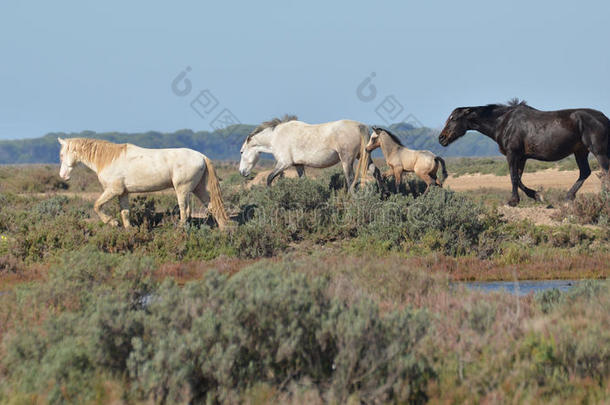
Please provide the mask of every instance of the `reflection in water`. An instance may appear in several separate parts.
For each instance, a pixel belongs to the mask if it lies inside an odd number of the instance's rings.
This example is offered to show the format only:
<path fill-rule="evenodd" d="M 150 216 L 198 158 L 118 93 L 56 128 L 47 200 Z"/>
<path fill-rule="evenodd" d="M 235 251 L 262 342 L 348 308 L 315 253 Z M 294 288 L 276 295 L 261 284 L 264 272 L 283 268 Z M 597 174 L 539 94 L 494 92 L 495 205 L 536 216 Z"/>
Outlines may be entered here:
<path fill-rule="evenodd" d="M 575 286 L 583 280 L 552 280 L 530 281 L 509 281 L 487 282 L 462 282 L 457 284 L 466 286 L 468 288 L 484 291 L 484 292 L 499 291 L 503 290 L 511 294 L 526 295 L 531 292 L 535 293 L 541 291 L 551 289 L 557 289 L 561 291 L 566 291 Z"/>

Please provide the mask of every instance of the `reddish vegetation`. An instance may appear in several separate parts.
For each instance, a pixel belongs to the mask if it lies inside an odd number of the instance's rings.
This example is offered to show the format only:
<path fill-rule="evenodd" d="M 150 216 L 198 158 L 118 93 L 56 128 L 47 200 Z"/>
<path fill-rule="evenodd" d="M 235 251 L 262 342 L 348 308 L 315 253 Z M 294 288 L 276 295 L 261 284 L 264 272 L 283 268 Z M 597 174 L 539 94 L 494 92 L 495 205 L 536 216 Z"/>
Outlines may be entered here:
<path fill-rule="evenodd" d="M 469 281 L 473 280 L 482 281 L 512 280 L 516 279 L 523 280 L 568 279 L 602 279 L 610 277 L 610 252 L 597 252 L 592 254 L 577 254 L 566 256 L 560 254 L 535 256 L 529 259 L 525 263 L 513 264 L 502 264 L 495 261 L 478 259 L 471 257 L 454 258 L 438 254 L 408 259 L 407 262 L 416 267 L 422 267 L 434 272 L 447 273 L 452 280 L 461 281 Z"/>
<path fill-rule="evenodd" d="M 461 257 L 455 258 L 438 253 L 429 254 L 425 256 L 404 258 L 398 255 L 390 255 L 384 258 L 375 258 L 380 263 L 386 262 L 412 269 L 423 269 L 433 274 L 444 276 L 453 281 L 492 281 L 570 279 L 605 279 L 610 277 L 610 252 L 599 252 L 591 254 L 562 255 L 558 254 L 534 256 L 523 263 L 515 264 L 502 264 L 495 260 L 485 260 L 474 257 Z M 168 277 L 182 284 L 192 280 L 202 279 L 208 271 L 215 269 L 225 274 L 232 275 L 257 262 L 276 263 L 287 259 L 280 257 L 265 259 L 245 259 L 220 257 L 209 261 L 171 262 L 161 264 L 153 273 L 159 281 Z M 16 272 L 0 272 L 0 291 L 8 290 L 16 284 L 44 279 L 50 264 L 34 264 Z M 332 252 L 318 258 L 320 270 L 334 266 L 338 263 L 353 263 L 362 261 L 361 257 Z M 311 252 L 295 252 L 290 256 L 291 260 L 307 260 Z"/>
<path fill-rule="evenodd" d="M 247 259 L 220 257 L 214 260 L 204 261 L 178 262 L 164 263 L 154 273 L 155 277 L 160 280 L 170 277 L 180 284 L 193 280 L 202 279 L 208 271 L 214 269 L 224 274 L 232 275 L 252 264 L 257 260 Z"/>

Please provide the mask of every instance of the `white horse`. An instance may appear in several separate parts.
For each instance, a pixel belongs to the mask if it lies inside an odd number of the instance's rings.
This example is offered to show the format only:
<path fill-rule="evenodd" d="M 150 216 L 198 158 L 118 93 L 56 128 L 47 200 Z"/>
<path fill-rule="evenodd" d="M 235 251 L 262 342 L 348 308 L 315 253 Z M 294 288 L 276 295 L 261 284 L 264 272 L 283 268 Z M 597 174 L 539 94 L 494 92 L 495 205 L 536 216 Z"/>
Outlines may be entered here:
<path fill-rule="evenodd" d="M 190 149 L 148 149 L 129 144 L 116 144 L 102 140 L 79 138 L 65 139 L 57 138 L 61 146 L 60 154 L 61 166 L 59 176 L 69 181 L 71 171 L 76 163 L 80 162 L 96 172 L 104 190 L 94 205 L 94 209 L 103 222 L 118 226 L 118 221 L 103 212 L 100 208 L 114 197 L 119 197 L 123 226 L 130 227 L 128 193 L 157 191 L 173 187 L 176 193 L 180 210 L 180 222 L 184 224 L 190 216 L 190 192 L 194 193 L 204 205 L 209 202 L 209 209 L 221 229 L 229 222 L 222 200 L 218 179 L 211 161 L 201 153 Z"/>
<path fill-rule="evenodd" d="M 271 185 L 273 179 L 292 165 L 296 168 L 299 177 L 304 176 L 304 167 L 326 168 L 341 162 L 346 179 L 346 187 L 352 188 L 360 177 L 364 178 L 367 173 L 375 173 L 376 168 L 365 149 L 368 141 L 369 127 L 359 122 L 348 120 L 342 120 L 321 124 L 308 124 L 297 120 L 296 116 L 287 116 L 281 120 L 277 118 L 259 125 L 247 138 L 241 148 L 241 157 L 239 171 L 244 176 L 248 176 L 260 157 L 260 153 L 269 153 L 273 155 L 277 163 L 267 178 L 267 185 Z M 353 165 L 356 158 L 360 159 L 357 172 L 355 177 Z"/>

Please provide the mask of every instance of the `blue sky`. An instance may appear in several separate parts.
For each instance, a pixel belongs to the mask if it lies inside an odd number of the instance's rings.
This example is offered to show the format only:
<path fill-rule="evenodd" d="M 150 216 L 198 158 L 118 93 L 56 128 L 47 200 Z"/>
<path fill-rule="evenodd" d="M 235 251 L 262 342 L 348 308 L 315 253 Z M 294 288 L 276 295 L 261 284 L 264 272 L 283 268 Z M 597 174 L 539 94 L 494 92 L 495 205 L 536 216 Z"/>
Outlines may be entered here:
<path fill-rule="evenodd" d="M 184 128 L 207 131 L 214 116 L 200 117 L 189 105 L 206 88 L 219 103 L 215 113 L 227 107 L 242 123 L 255 123 L 289 112 L 311 123 L 347 118 L 383 125 L 375 109 L 389 96 L 402 105 L 401 117 L 411 114 L 427 127 L 441 127 L 451 110 L 456 106 L 486 104 L 520 96 L 539 109 L 554 109 L 586 106 L 610 112 L 610 2 L 462 1 L 458 2 L 286 1 L 269 2 L 135 1 L 6 1 L 0 7 L 0 139 L 35 137 L 54 131 L 172 131 Z M 172 92 L 172 80 L 188 66 L 192 91 L 182 98 Z M 374 71 L 375 98 L 369 102 L 357 97 L 357 86 Z"/>

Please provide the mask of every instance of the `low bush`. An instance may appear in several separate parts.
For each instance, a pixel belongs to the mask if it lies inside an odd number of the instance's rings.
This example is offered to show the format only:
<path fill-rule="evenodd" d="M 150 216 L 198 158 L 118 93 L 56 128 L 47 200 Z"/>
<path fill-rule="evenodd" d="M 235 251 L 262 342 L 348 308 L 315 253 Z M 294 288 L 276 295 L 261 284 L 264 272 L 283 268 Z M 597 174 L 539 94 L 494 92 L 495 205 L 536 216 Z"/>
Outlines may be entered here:
<path fill-rule="evenodd" d="M 562 220 L 566 218 L 581 224 L 591 224 L 610 227 L 610 191 L 606 190 L 596 194 L 579 194 L 572 203 L 562 205 L 559 211 L 555 216 L 555 219 Z"/>
<path fill-rule="evenodd" d="M 374 302 L 359 300 L 348 304 L 329 295 L 329 279 L 321 277 L 311 279 L 278 267 L 256 266 L 229 278 L 215 272 L 209 273 L 204 281 L 189 283 L 183 288 L 168 280 L 158 287 L 150 278 L 151 260 L 87 251 L 70 254 L 50 273 L 48 282 L 28 292 L 31 308 L 53 306 L 61 311 L 34 327 L 25 324 L 8 337 L 5 356 L 0 361 L 15 393 L 38 393 L 45 401 L 79 403 L 93 400 L 95 381 L 99 376 L 128 381 L 133 399 L 149 399 L 158 403 L 215 402 L 234 402 L 246 391 L 263 383 L 281 387 L 291 382 L 313 381 L 330 401 L 344 402 L 354 395 L 366 402 L 393 401 L 420 402 L 426 398 L 427 383 L 434 375 L 431 365 L 414 350 L 429 328 L 430 318 L 425 311 L 408 309 L 382 314 Z"/>
<path fill-rule="evenodd" d="M 452 255 L 460 255 L 470 253 L 478 244 L 480 235 L 486 228 L 486 223 L 481 218 L 484 213 L 481 207 L 462 195 L 439 188 L 432 188 L 426 195 L 419 198 L 409 207 L 407 229 L 409 236 L 414 240 L 419 240 L 432 231 L 437 231 L 436 236 L 444 242 L 440 244 L 444 253 Z"/>

